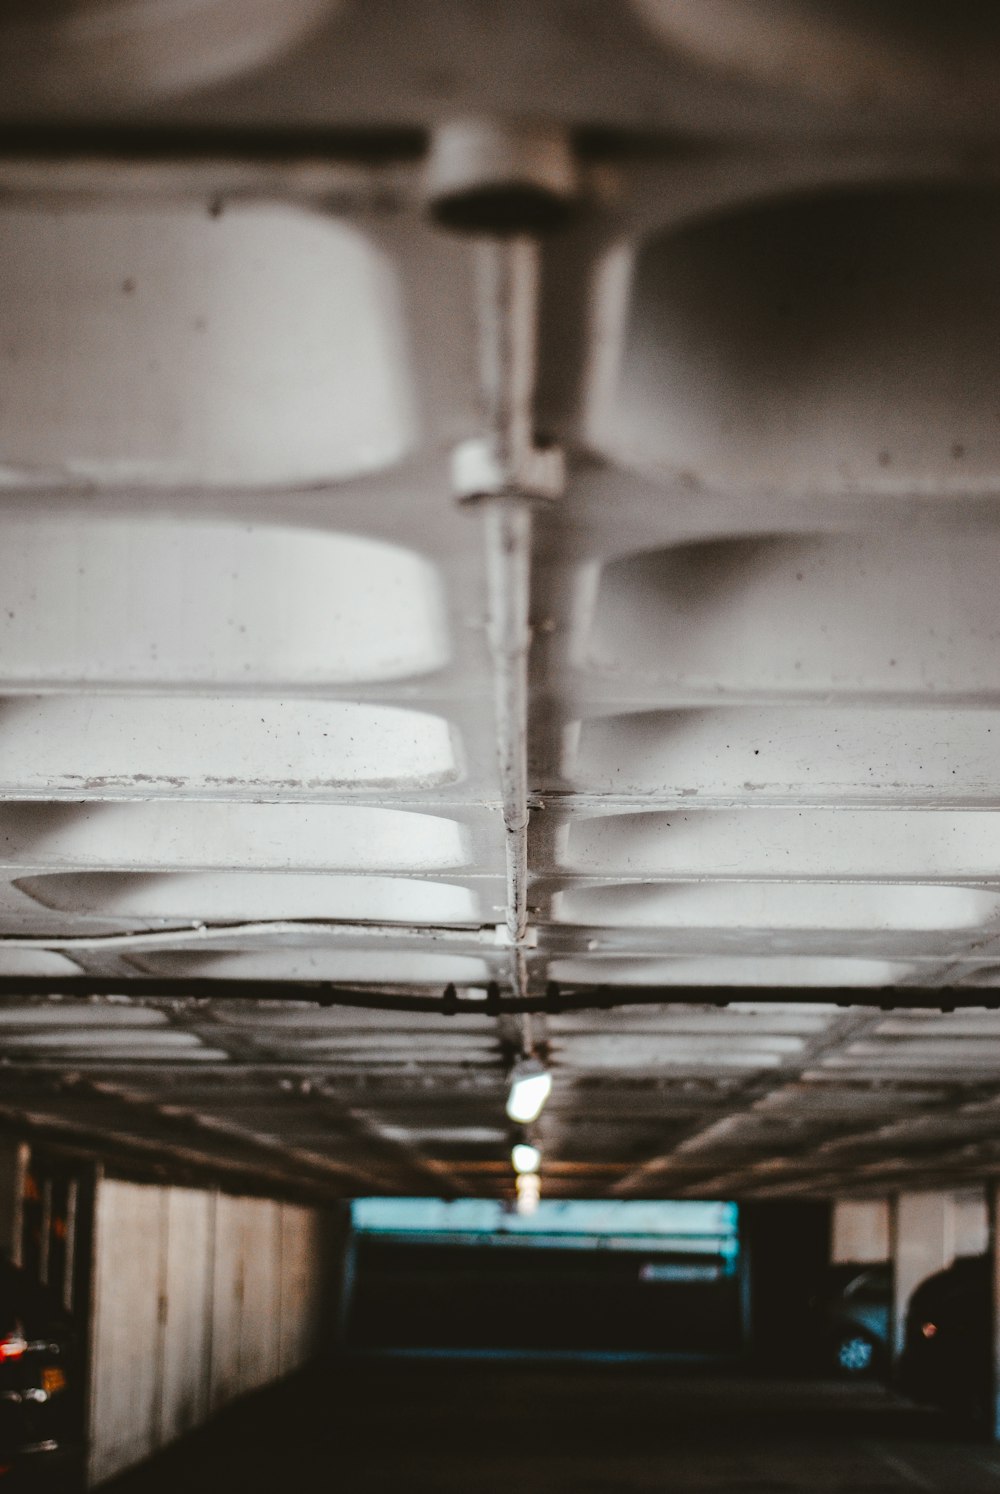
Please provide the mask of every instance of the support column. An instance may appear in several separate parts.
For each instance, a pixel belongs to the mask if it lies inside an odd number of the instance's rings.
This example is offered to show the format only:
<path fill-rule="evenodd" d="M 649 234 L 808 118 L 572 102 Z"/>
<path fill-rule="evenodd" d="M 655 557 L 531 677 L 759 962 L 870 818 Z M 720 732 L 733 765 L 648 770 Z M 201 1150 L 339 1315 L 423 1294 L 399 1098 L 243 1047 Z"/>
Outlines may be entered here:
<path fill-rule="evenodd" d="M 0 1258 L 8 1259 L 18 1266 L 22 1264 L 22 1251 L 23 1215 L 25 1184 L 30 1161 L 30 1149 L 27 1143 L 4 1138 L 0 1143 Z"/>
<path fill-rule="evenodd" d="M 990 1201 L 987 1190 L 982 1187 L 960 1191 L 954 1195 L 955 1218 L 954 1237 L 955 1257 L 982 1255 L 990 1249 Z"/>
<path fill-rule="evenodd" d="M 890 1200 L 886 1198 L 857 1200 L 849 1199 L 835 1200 L 833 1205 L 831 1239 L 831 1264 L 864 1264 L 886 1262 L 891 1256 Z"/>
<path fill-rule="evenodd" d="M 901 1193 L 894 1201 L 892 1224 L 893 1286 L 893 1339 L 895 1357 L 900 1355 L 904 1346 L 906 1311 L 913 1292 L 926 1278 L 951 1264 L 956 1255 L 956 1203 L 953 1194 L 941 1192 Z"/>
<path fill-rule="evenodd" d="M 989 1429 L 993 1442 L 1000 1442 L 1000 1182 L 995 1181 L 988 1186 L 987 1203 L 989 1219 L 989 1252 L 991 1263 L 991 1302 L 992 1320 L 991 1343 L 992 1342 Z"/>

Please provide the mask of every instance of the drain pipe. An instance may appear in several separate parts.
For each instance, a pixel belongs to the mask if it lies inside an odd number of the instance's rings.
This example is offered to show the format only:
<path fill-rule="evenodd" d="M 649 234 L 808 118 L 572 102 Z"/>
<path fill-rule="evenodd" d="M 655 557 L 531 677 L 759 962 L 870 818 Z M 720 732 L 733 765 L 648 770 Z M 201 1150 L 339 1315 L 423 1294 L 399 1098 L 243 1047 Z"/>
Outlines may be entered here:
<path fill-rule="evenodd" d="M 527 758 L 533 504 L 560 496 L 565 485 L 562 451 L 536 445 L 534 411 L 540 271 L 539 232 L 560 225 L 571 208 L 576 188 L 575 165 L 566 137 L 558 130 L 474 119 L 443 126 L 435 138 L 428 170 L 431 211 L 445 227 L 477 234 L 477 308 L 481 434 L 458 445 L 453 458 L 453 483 L 458 500 L 479 505 L 483 519 L 487 589 L 487 637 L 491 655 L 506 859 L 506 935 L 511 947 L 512 984 L 518 997 L 527 996 L 526 949 L 529 943 L 527 897 L 529 812 Z"/>
<path fill-rule="evenodd" d="M 532 513 L 525 499 L 497 498 L 485 504 L 483 514 L 488 602 L 487 632 L 493 667 L 498 766 L 501 784 L 505 842 L 506 882 L 505 931 L 510 944 L 511 984 L 516 997 L 527 997 L 527 969 L 525 953 L 528 920 L 527 903 L 529 811 L 527 761 L 529 651 L 531 646 L 530 605 Z"/>
<path fill-rule="evenodd" d="M 539 498 L 555 496 L 562 484 L 561 453 L 537 448 L 532 437 L 536 354 L 535 345 L 538 293 L 538 247 L 531 239 L 518 238 L 479 245 L 478 317 L 480 332 L 480 386 L 484 412 L 484 434 L 460 445 L 454 456 L 454 483 L 461 500 L 476 503 L 482 515 L 487 591 L 487 639 L 492 663 L 498 763 L 505 834 L 506 891 L 505 930 L 511 951 L 511 983 L 518 997 L 527 995 L 526 961 L 529 799 L 527 760 L 533 505 Z"/>
<path fill-rule="evenodd" d="M 531 636 L 532 506 L 541 499 L 558 499 L 564 489 L 564 463 L 558 447 L 540 448 L 535 441 L 535 388 L 540 267 L 538 235 L 567 221 L 576 197 L 575 163 L 565 130 L 521 121 L 458 120 L 437 128 L 428 163 L 429 210 L 442 227 L 477 238 L 478 379 L 481 406 L 480 433 L 457 447 L 452 460 L 455 498 L 480 507 L 486 556 L 487 636 L 492 663 L 498 764 L 504 822 L 507 899 L 504 931 L 511 949 L 511 984 L 517 997 L 528 994 L 525 951 L 528 946 L 528 671 Z"/>
<path fill-rule="evenodd" d="M 480 340 L 480 384 L 485 434 L 457 448 L 453 478 L 460 497 L 478 503 L 482 512 L 487 590 L 487 637 L 493 669 L 498 761 L 506 839 L 507 894 L 505 927 L 515 948 L 525 939 L 527 924 L 527 870 L 528 796 L 527 753 L 531 589 L 532 501 L 539 485 L 538 458 L 533 442 L 533 405 L 536 355 L 535 339 L 538 287 L 538 248 L 531 240 L 520 238 L 479 245 L 477 310 Z"/>
<path fill-rule="evenodd" d="M 527 758 L 528 702 L 528 664 L 531 636 L 529 616 L 532 515 L 526 501 L 499 499 L 486 505 L 483 515 L 488 597 L 488 636 L 493 668 L 498 763 L 502 795 L 502 808 L 506 839 L 506 930 L 514 947 L 524 942 L 527 930 L 528 795 Z"/>

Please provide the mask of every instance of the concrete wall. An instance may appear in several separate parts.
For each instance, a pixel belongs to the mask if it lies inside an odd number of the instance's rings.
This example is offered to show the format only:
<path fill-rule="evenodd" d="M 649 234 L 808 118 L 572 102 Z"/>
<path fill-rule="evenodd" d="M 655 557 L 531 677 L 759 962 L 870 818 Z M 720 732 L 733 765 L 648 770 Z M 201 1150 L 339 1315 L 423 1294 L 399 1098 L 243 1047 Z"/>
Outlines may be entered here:
<path fill-rule="evenodd" d="M 891 1234 L 890 1203 L 888 1199 L 871 1199 L 859 1200 L 844 1199 L 835 1201 L 832 1214 L 831 1259 L 833 1263 L 875 1263 L 889 1260 L 891 1253 Z"/>
<path fill-rule="evenodd" d="M 94 1225 L 94 1285 L 90 1405 L 90 1481 L 98 1483 L 154 1452 L 232 1400 L 293 1370 L 319 1348 L 328 1329 L 329 1286 L 339 1270 L 337 1221 L 320 1211 L 264 1200 L 205 1191 L 101 1179 L 97 1188 Z"/>
<path fill-rule="evenodd" d="M 956 1256 L 985 1254 L 989 1248 L 989 1206 L 985 1190 L 981 1188 L 954 1194 L 955 1219 L 953 1229 L 953 1241 Z"/>
<path fill-rule="evenodd" d="M 909 1246 L 918 1250 L 929 1218 L 940 1248 L 932 1258 L 936 1262 L 939 1254 L 946 1264 L 957 1256 L 981 1254 L 988 1250 L 988 1208 L 984 1190 L 980 1187 L 953 1192 L 926 1192 L 901 1195 L 901 1201 L 894 1199 L 836 1200 L 833 1205 L 831 1259 L 833 1263 L 889 1261 L 893 1254 L 893 1235 L 905 1230 L 909 1240 L 897 1240 L 897 1253 Z"/>

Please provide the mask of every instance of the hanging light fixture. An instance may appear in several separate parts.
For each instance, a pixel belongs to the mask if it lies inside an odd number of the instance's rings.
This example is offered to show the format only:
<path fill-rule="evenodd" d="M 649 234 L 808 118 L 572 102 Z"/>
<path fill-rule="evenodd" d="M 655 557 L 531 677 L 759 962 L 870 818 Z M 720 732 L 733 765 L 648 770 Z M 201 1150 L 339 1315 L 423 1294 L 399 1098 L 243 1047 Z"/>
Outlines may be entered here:
<path fill-rule="evenodd" d="M 552 1085 L 552 1075 L 537 1058 L 526 1058 L 519 1061 L 512 1070 L 510 1088 L 506 1109 L 510 1119 L 521 1124 L 527 1124 L 537 1119 L 551 1091 Z"/>
<path fill-rule="evenodd" d="M 515 1172 L 522 1175 L 527 1174 L 537 1173 L 541 1162 L 541 1153 L 538 1148 L 528 1143 L 518 1143 L 512 1148 L 511 1159 Z"/>

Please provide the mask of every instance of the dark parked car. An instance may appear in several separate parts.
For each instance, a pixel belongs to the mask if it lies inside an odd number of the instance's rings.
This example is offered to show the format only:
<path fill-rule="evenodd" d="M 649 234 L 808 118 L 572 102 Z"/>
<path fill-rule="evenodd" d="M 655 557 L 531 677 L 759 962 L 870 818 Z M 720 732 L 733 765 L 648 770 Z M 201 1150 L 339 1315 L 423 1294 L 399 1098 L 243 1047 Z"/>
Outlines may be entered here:
<path fill-rule="evenodd" d="M 0 1487 L 29 1487 L 63 1491 L 81 1487 L 83 1460 L 82 1399 L 78 1349 L 73 1321 L 53 1293 L 26 1273 L 6 1262 L 0 1264 Z"/>
<path fill-rule="evenodd" d="M 822 1369 L 851 1378 L 885 1375 L 888 1370 L 892 1296 L 892 1273 L 888 1263 L 838 1265 L 831 1268 L 823 1291 L 817 1300 L 819 1320 L 818 1331 Z"/>
<path fill-rule="evenodd" d="M 991 1293 L 989 1260 L 986 1256 L 959 1257 L 952 1266 L 928 1278 L 914 1291 L 907 1313 L 905 1344 L 899 1372 L 899 1387 L 912 1398 L 940 1406 L 979 1420 L 986 1416 L 989 1404 L 991 1369 Z"/>

